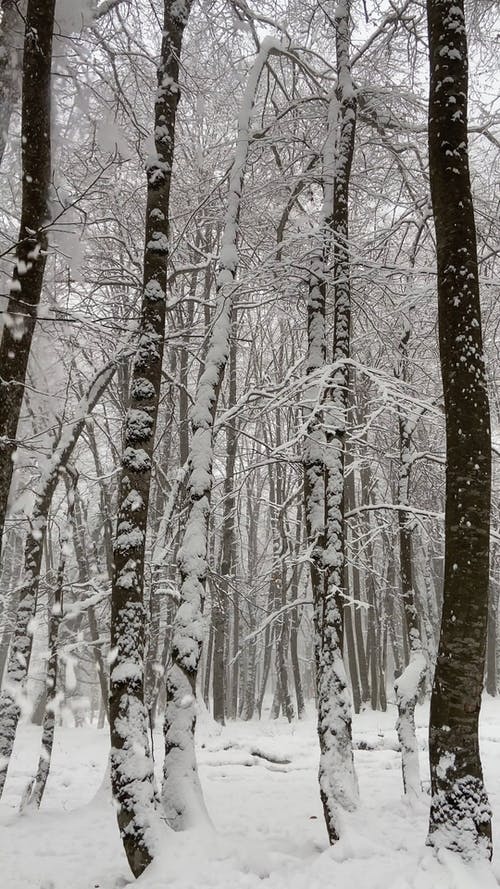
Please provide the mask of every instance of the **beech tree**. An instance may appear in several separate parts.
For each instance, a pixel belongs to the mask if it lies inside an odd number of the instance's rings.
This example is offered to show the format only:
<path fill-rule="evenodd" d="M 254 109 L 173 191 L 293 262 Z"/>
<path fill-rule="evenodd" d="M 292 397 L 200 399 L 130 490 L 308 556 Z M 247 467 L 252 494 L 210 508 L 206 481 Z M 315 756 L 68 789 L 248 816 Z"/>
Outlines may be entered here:
<path fill-rule="evenodd" d="M 196 684 L 202 644 L 202 620 L 207 570 L 208 521 L 213 478 L 214 425 L 220 389 L 229 357 L 234 306 L 234 284 L 238 266 L 238 224 L 250 142 L 250 125 L 260 79 L 270 54 L 280 50 L 279 41 L 267 37 L 261 44 L 249 74 L 238 120 L 238 141 L 230 173 L 228 200 L 223 229 L 216 286 L 215 317 L 203 370 L 198 382 L 195 400 L 191 411 L 192 439 L 190 448 L 188 485 L 189 511 L 178 559 L 181 579 L 179 607 L 175 615 L 172 645 L 172 666 L 167 675 L 167 699 L 164 728 L 165 744 L 164 777 L 162 796 L 164 810 L 169 824 L 176 829 L 184 829 L 208 818 L 198 776 L 194 742 L 196 719 Z"/>
<path fill-rule="evenodd" d="M 446 475 L 444 583 L 441 628 L 431 699 L 429 742 L 432 796 L 428 840 L 431 845 L 457 852 L 465 858 L 491 857 L 491 814 L 484 786 L 478 739 L 478 724 L 483 686 L 488 612 L 491 473 L 490 413 L 483 350 L 475 220 L 470 181 L 467 132 L 468 54 L 463 0 L 427 0 L 430 67 L 429 113 L 429 154 L 431 191 L 436 233 L 440 354 L 446 422 Z"/>
<path fill-rule="evenodd" d="M 315 645 L 318 694 L 318 730 L 321 753 L 319 772 L 320 789 L 328 834 L 331 844 L 340 838 L 340 810 L 354 808 L 357 800 L 357 784 L 353 761 L 350 698 L 343 658 L 344 624 L 344 562 L 345 558 L 344 473 L 349 374 L 351 307 L 348 208 L 349 182 L 353 155 L 356 119 L 356 97 L 350 67 L 349 39 L 350 25 L 350 3 L 339 3 L 335 12 L 337 83 L 335 93 L 330 97 L 324 159 L 323 182 L 324 196 L 320 235 L 320 247 L 314 260 L 309 289 L 308 314 L 308 349 L 307 370 L 317 378 L 316 398 L 319 403 L 313 409 L 313 418 L 309 419 L 305 461 L 305 492 L 308 533 L 313 547 L 311 573 L 315 613 Z M 335 285 L 334 296 L 333 372 L 323 382 L 326 361 L 325 318 L 327 295 L 327 264 L 332 246 Z"/>
<path fill-rule="evenodd" d="M 20 231 L 15 248 L 15 264 L 0 345 L 0 542 L 1 546 L 16 451 L 16 434 L 24 393 L 24 387 L 37 310 L 41 294 L 47 254 L 47 227 L 50 217 L 49 198 L 52 169 L 51 142 L 51 69 L 55 0 L 28 0 L 25 24 L 22 84 L 22 201 Z"/>
<path fill-rule="evenodd" d="M 153 859 L 154 782 L 153 767 L 147 734 L 146 709 L 144 699 L 145 614 L 143 601 L 145 548 L 150 494 L 153 450 L 160 393 L 165 334 L 169 237 L 170 190 L 174 151 L 176 115 L 180 95 L 179 70 L 182 41 L 191 6 L 190 0 L 182 0 L 174 5 L 165 0 L 160 60 L 158 68 L 158 88 L 155 105 L 154 140 L 155 152 L 147 161 L 147 196 L 142 298 L 138 346 L 132 369 L 128 409 L 125 422 L 118 500 L 117 525 L 114 552 L 111 621 L 111 642 L 113 661 L 110 682 L 111 778 L 121 836 L 131 869 L 137 878 Z"/>

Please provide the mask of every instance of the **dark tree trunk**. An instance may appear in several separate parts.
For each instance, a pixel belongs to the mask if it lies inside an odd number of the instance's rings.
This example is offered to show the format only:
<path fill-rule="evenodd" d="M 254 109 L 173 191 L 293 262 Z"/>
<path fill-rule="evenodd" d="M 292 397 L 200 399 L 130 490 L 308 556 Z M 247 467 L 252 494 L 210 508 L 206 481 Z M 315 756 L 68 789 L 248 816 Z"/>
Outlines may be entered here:
<path fill-rule="evenodd" d="M 0 547 L 2 539 L 14 463 L 17 427 L 22 405 L 27 367 L 41 293 L 47 254 L 47 225 L 49 221 L 49 199 L 51 180 L 51 69 L 55 0 L 29 0 L 26 15 L 23 66 L 21 142 L 22 146 L 22 199 L 20 233 L 15 252 L 16 260 L 0 346 Z"/>
<path fill-rule="evenodd" d="M 353 625 L 352 605 L 346 604 L 344 607 L 344 618 L 345 646 L 353 699 L 354 713 L 359 714 L 361 707 L 361 695 L 354 636 Z M 345 588 L 349 591 L 348 583 L 346 580 Z"/>
<path fill-rule="evenodd" d="M 213 624 L 211 623 L 209 632 L 209 636 L 206 651 L 206 658 L 203 688 L 203 699 L 206 707 L 209 708 L 210 692 L 210 680 L 212 664 L 214 641 L 214 631 Z"/>
<path fill-rule="evenodd" d="M 155 153 L 148 163 L 143 285 L 138 349 L 135 356 L 124 434 L 124 442 L 118 500 L 117 532 L 115 537 L 111 613 L 111 650 L 116 653 L 111 672 L 110 681 L 111 779 L 121 837 L 132 872 L 137 878 L 153 858 L 149 835 L 154 817 L 154 784 L 153 765 L 149 749 L 144 691 L 145 627 L 144 589 L 144 563 L 154 441 L 160 393 L 165 330 L 170 189 L 174 152 L 176 112 L 180 94 L 178 80 L 182 39 L 190 8 L 190 0 L 174 4 L 165 0 L 161 51 L 155 107 Z"/>
<path fill-rule="evenodd" d="M 290 640 L 290 655 L 292 667 L 297 707 L 297 715 L 300 720 L 305 717 L 305 705 L 298 650 L 298 636 L 301 616 L 298 608 L 294 608 L 291 613 Z M 292 601 L 297 600 L 299 591 L 300 571 L 299 565 L 295 563 L 293 569 L 291 584 L 290 595 Z M 302 536 L 302 509 L 298 506 L 296 522 L 295 559 L 297 559 L 300 551 Z"/>
<path fill-rule="evenodd" d="M 218 682 L 216 707 L 215 672 L 215 657 L 214 661 L 214 718 L 223 725 L 225 717 L 224 706 L 227 691 L 219 686 L 225 682 L 225 664 L 219 662 L 220 652 L 228 641 L 222 638 L 228 625 L 229 601 L 233 601 L 233 651 L 235 655 L 239 647 L 239 600 L 235 580 L 236 557 L 235 548 L 235 521 L 236 499 L 234 488 L 234 477 L 237 448 L 237 433 L 234 418 L 226 425 L 226 464 L 225 469 L 221 564 L 220 568 L 221 584 L 217 606 L 217 674 Z M 228 390 L 228 410 L 235 405 L 237 394 L 236 362 L 237 356 L 237 326 L 236 310 L 233 314 L 231 341 L 228 366 L 229 385 Z M 228 716 L 233 719 L 237 717 L 237 705 L 239 658 L 232 664 L 230 692 L 228 699 Z M 219 613 L 222 607 L 223 614 Z"/>
<path fill-rule="evenodd" d="M 478 725 L 483 685 L 488 612 L 491 475 L 491 443 L 489 406 L 483 353 L 475 223 L 469 172 L 467 118 L 468 59 L 463 0 L 427 0 L 430 58 L 429 130 L 430 182 L 436 232 L 440 355 L 444 394 L 447 452 L 445 518 L 445 556 L 443 606 L 439 646 L 431 700 L 429 743 L 432 796 L 428 843 L 457 852 L 465 858 L 477 856 L 492 857 L 491 813 L 483 781 L 478 738 Z"/>
<path fill-rule="evenodd" d="M 221 725 L 225 725 L 225 648 L 227 619 L 226 614 L 226 597 L 217 580 L 213 583 L 211 622 L 213 633 L 212 685 L 213 699 L 213 717 Z"/>
<path fill-rule="evenodd" d="M 415 522 L 406 509 L 410 503 L 410 486 L 413 449 L 412 434 L 416 422 L 400 403 L 398 407 L 398 420 L 400 456 L 398 470 L 398 504 L 401 508 L 398 512 L 399 547 L 402 602 L 406 626 L 409 655 L 408 666 L 394 684 L 398 714 L 396 726 L 402 754 L 402 771 L 404 792 L 411 797 L 417 797 L 421 791 L 418 749 L 414 713 L 419 693 L 425 677 L 426 661 L 422 646 L 414 580 L 412 538 Z M 403 332 L 399 344 L 399 352 L 395 375 L 405 383 L 408 377 L 409 342 L 411 334 L 410 312 L 404 318 Z"/>

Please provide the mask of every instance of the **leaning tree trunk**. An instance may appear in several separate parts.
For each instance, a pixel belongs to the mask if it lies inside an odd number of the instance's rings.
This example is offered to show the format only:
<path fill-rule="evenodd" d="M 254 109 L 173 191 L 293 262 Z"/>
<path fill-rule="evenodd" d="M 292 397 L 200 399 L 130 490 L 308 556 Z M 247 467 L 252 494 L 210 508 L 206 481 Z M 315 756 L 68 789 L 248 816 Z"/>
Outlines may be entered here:
<path fill-rule="evenodd" d="M 176 114 L 179 97 L 178 74 L 183 35 L 190 10 L 191 0 L 174 4 L 165 0 L 161 51 L 155 107 L 155 152 L 147 167 L 147 194 L 143 284 L 138 350 L 134 360 L 128 409 L 125 422 L 124 441 L 118 499 L 117 531 L 114 546 L 111 615 L 111 649 L 115 655 L 110 676 L 111 779 L 120 833 L 131 870 L 137 878 L 152 860 L 154 853 L 153 827 L 155 798 L 153 764 L 148 742 L 146 709 L 144 699 L 144 666 L 145 650 L 144 563 L 154 443 L 161 384 L 165 331 L 170 188 L 174 151 Z"/>
<path fill-rule="evenodd" d="M 352 751 L 351 704 L 346 672 L 343 661 L 344 555 L 344 465 L 345 431 L 348 401 L 350 338 L 350 268 L 348 238 L 348 196 L 356 120 L 356 102 L 349 61 L 349 33 L 350 3 L 338 4 L 335 17 L 337 69 L 337 89 L 330 103 L 329 128 L 325 151 L 325 208 L 323 212 L 323 252 L 319 258 L 310 293 L 308 319 L 309 351 L 308 372 L 320 369 L 325 350 L 323 345 L 326 283 L 324 272 L 331 230 L 334 236 L 335 317 L 334 322 L 334 372 L 326 384 L 323 411 L 327 432 L 322 443 L 311 440 L 307 448 L 305 469 L 306 518 L 309 538 L 314 544 L 311 571 L 314 605 L 315 645 L 320 756 L 319 777 L 321 799 L 330 843 L 339 839 L 341 811 L 354 809 L 357 801 L 358 791 Z M 334 154 L 331 158 L 331 139 L 334 132 L 336 137 Z"/>
<path fill-rule="evenodd" d="M 15 248 L 16 259 L 0 346 L 0 548 L 2 540 L 14 463 L 17 427 L 22 405 L 28 361 L 42 286 L 47 254 L 47 226 L 49 219 L 49 198 L 51 182 L 51 66 L 55 0 L 29 0 L 26 14 L 23 68 L 21 140 L 22 150 L 22 202 L 19 238 Z"/>
<path fill-rule="evenodd" d="M 164 776 L 162 799 L 167 822 L 175 829 L 184 829 L 197 822 L 208 818 L 198 776 L 194 744 L 196 717 L 196 683 L 203 639 L 203 607 L 208 566 L 207 557 L 208 526 L 213 476 L 212 469 L 214 424 L 220 390 L 230 349 L 235 277 L 238 265 L 238 225 L 243 185 L 250 142 L 250 125 L 259 81 L 269 55 L 277 46 L 275 40 L 265 39 L 249 74 L 238 122 L 237 146 L 230 174 L 228 202 L 222 239 L 216 288 L 216 303 L 213 326 L 203 371 L 199 379 L 191 414 L 192 432 L 189 461 L 190 472 L 188 482 L 189 511 L 183 541 L 178 558 L 181 579 L 179 607 L 175 617 L 172 645 L 172 666 L 167 675 L 167 702 L 164 727 L 165 745 Z"/>
<path fill-rule="evenodd" d="M 96 405 L 115 373 L 117 364 L 113 361 L 97 373 L 89 389 L 78 405 L 76 419 L 65 428 L 55 446 L 36 490 L 29 531 L 26 538 L 24 552 L 23 579 L 16 613 L 14 633 L 9 655 L 5 686 L 0 696 L 0 797 L 3 791 L 20 715 L 18 698 L 27 679 L 33 643 L 32 621 L 35 615 L 40 575 L 50 507 L 62 472 L 67 466 L 84 426 L 87 415 Z"/>
<path fill-rule="evenodd" d="M 491 813 L 483 781 L 478 738 L 478 725 L 483 685 L 488 612 L 491 469 L 490 414 L 483 352 L 475 222 L 469 173 L 467 119 L 467 45 L 463 0 L 427 0 L 430 59 L 429 130 L 430 181 L 436 233 L 440 356 L 445 408 L 447 458 L 446 473 L 444 589 L 440 639 L 431 700 L 429 744 L 432 795 L 428 844 L 454 851 L 466 858 L 492 856 Z"/>

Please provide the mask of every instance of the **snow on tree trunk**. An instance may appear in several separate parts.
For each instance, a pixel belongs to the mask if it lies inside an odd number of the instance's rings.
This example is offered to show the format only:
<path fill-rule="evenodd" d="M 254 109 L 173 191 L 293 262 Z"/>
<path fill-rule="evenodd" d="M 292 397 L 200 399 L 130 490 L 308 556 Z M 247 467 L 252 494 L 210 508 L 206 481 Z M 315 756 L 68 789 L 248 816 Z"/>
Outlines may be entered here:
<path fill-rule="evenodd" d="M 54 599 L 50 612 L 49 622 L 48 657 L 46 672 L 46 692 L 45 707 L 42 725 L 41 751 L 36 775 L 25 792 L 21 806 L 21 810 L 28 806 L 39 808 L 43 797 L 50 769 L 55 730 L 58 668 L 58 642 L 59 628 L 63 615 L 63 589 L 66 560 L 66 551 L 70 538 L 73 521 L 75 499 L 73 494 L 76 477 L 73 481 L 73 487 L 68 488 L 68 506 L 66 527 L 61 537 L 61 550 L 54 594 Z"/>
<path fill-rule="evenodd" d="M 101 706 L 109 719 L 109 690 L 107 673 L 102 650 L 99 640 L 99 632 L 96 613 L 93 605 L 87 605 L 86 610 L 91 642 L 91 648 L 94 659 L 101 692 Z M 78 573 L 78 582 L 83 585 L 87 584 L 91 577 L 91 570 L 86 546 L 81 511 L 77 509 L 79 504 L 75 501 L 75 519 L 72 523 L 72 538 Z"/>
<path fill-rule="evenodd" d="M 117 527 L 114 545 L 111 616 L 111 651 L 113 656 L 110 685 L 111 778 L 120 833 L 131 870 L 137 878 L 152 860 L 154 852 L 155 798 L 153 763 L 148 740 L 147 716 L 144 698 L 144 669 L 145 649 L 144 564 L 154 442 L 160 392 L 165 333 L 170 188 L 174 151 L 176 112 L 179 99 L 179 64 L 183 35 L 191 7 L 191 0 L 181 0 L 173 4 L 165 0 L 160 61 L 157 74 L 158 84 L 155 105 L 154 151 L 147 161 L 147 193 L 143 285 L 138 347 L 133 364 L 128 408 L 125 421 L 124 443 L 119 484 Z"/>
<path fill-rule="evenodd" d="M 38 304 L 40 300 L 47 253 L 47 236 L 46 227 L 49 220 L 49 195 L 51 183 L 51 63 L 55 0 L 29 0 L 26 13 L 23 68 L 21 142 L 22 148 L 22 199 L 20 233 L 15 250 L 15 264 L 0 345 L 0 547 L 2 540 L 15 457 L 17 427 L 23 399 L 25 381 Z"/>
<path fill-rule="evenodd" d="M 329 105 L 327 137 L 324 152 L 324 204 L 322 216 L 320 250 L 314 262 L 311 278 L 308 312 L 308 349 L 307 372 L 318 379 L 327 356 L 324 333 L 326 292 L 325 267 L 333 232 L 334 243 L 335 317 L 333 350 L 334 370 L 315 398 L 321 402 L 309 422 L 305 456 L 306 523 L 311 546 L 311 575 L 313 592 L 319 740 L 320 744 L 319 783 L 329 841 L 334 843 L 340 836 L 342 809 L 351 810 L 356 806 L 358 792 L 352 749 L 352 725 L 350 693 L 343 658 L 344 560 L 344 455 L 349 373 L 347 362 L 350 352 L 350 268 L 348 242 L 348 194 L 356 121 L 356 100 L 350 71 L 349 52 L 350 3 L 337 4 L 335 16 L 337 71 L 337 87 Z"/>
<path fill-rule="evenodd" d="M 423 650 L 415 597 L 412 543 L 412 534 L 415 522 L 406 509 L 409 505 L 410 477 L 413 453 L 412 436 L 416 421 L 403 406 L 398 405 L 398 416 L 400 457 L 398 471 L 398 504 L 401 508 L 398 512 L 401 587 L 410 656 L 408 665 L 394 684 L 398 714 L 396 727 L 401 748 L 403 784 L 405 794 L 411 799 L 419 798 L 421 792 L 420 772 L 414 713 L 419 691 L 425 678 L 426 658 Z M 403 312 L 403 332 L 400 340 L 398 361 L 395 370 L 395 376 L 406 383 L 408 375 L 408 350 L 411 333 L 411 307 Z"/>
<path fill-rule="evenodd" d="M 98 372 L 86 394 L 80 401 L 77 408 L 76 419 L 65 427 L 48 460 L 37 488 L 24 551 L 23 583 L 19 593 L 19 602 L 17 607 L 14 634 L 11 646 L 4 685 L 0 698 L 0 796 L 2 795 L 21 711 L 20 705 L 29 669 L 33 638 L 31 625 L 35 615 L 44 543 L 50 506 L 62 471 L 67 466 L 86 421 L 87 416 L 95 406 L 113 377 L 117 364 L 112 362 Z"/>
<path fill-rule="evenodd" d="M 427 0 L 430 59 L 429 126 L 430 183 L 436 234 L 440 360 L 444 395 L 447 455 L 445 509 L 445 552 L 443 606 L 438 654 L 431 699 L 429 745 L 432 795 L 428 842 L 437 848 L 455 851 L 465 858 L 491 857 L 491 814 L 483 779 L 478 737 L 478 726 L 483 686 L 488 611 L 491 480 L 491 446 L 490 417 L 482 338 L 476 235 L 468 159 L 467 102 L 467 43 L 463 0 Z"/>
<path fill-rule="evenodd" d="M 238 262 L 238 224 L 243 186 L 250 141 L 250 124 L 260 78 L 270 53 L 281 46 L 276 40 L 265 38 L 249 73 L 238 121 L 237 146 L 230 174 L 228 201 L 223 230 L 216 287 L 216 301 L 212 331 L 203 371 L 199 379 L 194 403 L 191 411 L 192 437 L 190 449 L 188 486 L 189 512 L 178 561 L 181 578 L 180 605 L 175 617 L 172 644 L 172 666 L 167 675 L 167 700 L 164 729 L 165 743 L 164 777 L 162 800 L 167 821 L 173 828 L 179 830 L 208 819 L 197 771 L 194 738 L 196 719 L 196 682 L 203 638 L 203 622 L 202 618 L 207 570 L 207 547 L 210 500 L 212 484 L 213 434 L 217 403 L 230 348 L 233 313 L 233 291 Z"/>

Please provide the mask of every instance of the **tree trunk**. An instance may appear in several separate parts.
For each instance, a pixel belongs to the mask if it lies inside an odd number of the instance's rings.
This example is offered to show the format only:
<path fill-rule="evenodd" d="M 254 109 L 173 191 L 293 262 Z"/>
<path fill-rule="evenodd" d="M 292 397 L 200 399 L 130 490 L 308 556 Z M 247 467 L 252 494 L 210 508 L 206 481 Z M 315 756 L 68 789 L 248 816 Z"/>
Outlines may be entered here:
<path fill-rule="evenodd" d="M 49 199 L 52 173 L 51 164 L 51 66 L 55 0 L 29 0 L 26 15 L 23 64 L 21 141 L 22 149 L 22 202 L 19 238 L 15 250 L 16 260 L 0 346 L 0 548 L 2 540 L 14 463 L 17 427 L 22 405 L 28 361 L 42 288 L 48 244 L 46 227 L 49 221 Z"/>
<path fill-rule="evenodd" d="M 415 421 L 400 403 L 398 407 L 398 422 L 400 457 L 398 469 L 398 504 L 400 508 L 398 512 L 399 547 L 402 600 L 408 639 L 409 659 L 408 665 L 394 683 L 398 713 L 396 727 L 401 748 L 404 793 L 412 799 L 419 798 L 421 791 L 419 760 L 414 714 L 419 692 L 425 677 L 426 667 L 426 658 L 423 650 L 417 610 L 413 568 L 412 537 L 415 522 L 404 508 L 409 506 L 410 477 L 413 451 L 412 437 Z M 399 345 L 399 359 L 395 371 L 395 376 L 406 383 L 408 374 L 408 346 L 411 334 L 410 311 L 403 314 L 404 326 Z"/>
<path fill-rule="evenodd" d="M 428 843 L 457 852 L 465 858 L 492 856 L 491 813 L 483 781 L 478 739 L 478 725 L 483 685 L 488 612 L 491 475 L 491 443 L 489 406 L 483 352 L 475 223 L 468 160 L 467 105 L 467 41 L 462 0 L 427 0 L 430 58 L 429 130 L 430 183 L 436 233 L 440 356 L 444 395 L 447 451 L 445 517 L 445 556 L 443 606 L 440 639 L 431 700 L 429 743 L 432 795 Z"/>
<path fill-rule="evenodd" d="M 298 651 L 298 636 L 300 624 L 300 616 L 298 612 L 298 608 L 294 608 L 291 613 L 290 640 L 290 651 L 297 707 L 297 713 L 298 719 L 303 719 L 305 715 L 305 705 Z M 292 601 L 297 600 L 299 591 L 300 573 L 300 568 L 296 561 L 293 567 L 290 595 Z M 298 559 L 301 545 L 302 535 L 302 511 L 299 505 L 297 512 L 296 520 L 297 526 L 294 555 L 296 560 Z"/>
<path fill-rule="evenodd" d="M 212 663 L 213 677 L 212 683 L 213 703 L 213 718 L 221 725 L 225 725 L 225 648 L 227 619 L 226 614 L 226 598 L 217 579 L 212 586 L 212 600 L 211 625 L 213 632 L 213 659 Z"/>
<path fill-rule="evenodd" d="M 213 446 L 214 426 L 218 400 L 230 349 L 234 286 L 238 263 L 238 221 L 250 141 L 250 126 L 258 85 L 269 54 L 275 48 L 274 42 L 265 40 L 250 71 L 238 123 L 237 146 L 230 174 L 228 201 L 219 260 L 214 321 L 203 372 L 199 379 L 191 415 L 192 429 L 189 463 L 190 473 L 188 482 L 189 510 L 182 546 L 179 551 L 180 589 L 180 605 L 175 618 L 172 645 L 172 666 L 167 675 L 167 702 L 164 727 L 165 753 L 162 799 L 166 820 L 175 829 L 183 829 L 194 823 L 208 819 L 198 776 L 194 743 L 196 719 L 196 682 L 203 638 L 203 608 L 207 570 L 208 525 L 213 477 Z"/>
<path fill-rule="evenodd" d="M 234 477 L 237 448 L 237 430 L 233 418 L 226 426 L 226 458 L 223 499 L 222 549 L 220 570 L 221 586 L 218 593 L 217 610 L 217 670 L 214 657 L 214 718 L 224 725 L 225 688 L 220 686 L 224 681 L 225 668 L 222 654 L 225 643 L 224 637 L 228 622 L 229 602 L 233 600 L 233 654 L 237 653 L 239 646 L 239 600 L 235 580 L 236 559 L 235 542 L 235 521 L 236 499 L 234 488 Z M 232 320 L 232 330 L 228 369 L 229 375 L 228 410 L 236 404 L 237 392 L 236 364 L 237 354 L 237 323 L 235 310 Z M 233 719 L 237 717 L 237 704 L 239 659 L 236 657 L 232 666 L 231 686 L 229 699 L 228 716 Z M 215 681 L 217 671 L 217 689 Z"/>
<path fill-rule="evenodd" d="M 25 792 L 21 808 L 28 806 L 39 808 L 43 797 L 50 769 L 55 730 L 56 714 L 56 698 L 58 671 L 58 641 L 59 629 L 63 615 L 63 589 L 66 558 L 66 548 L 70 538 L 74 515 L 74 497 L 76 481 L 75 477 L 73 486 L 68 487 L 68 501 L 67 524 L 65 531 L 61 538 L 61 548 L 53 604 L 50 610 L 48 647 L 49 655 L 46 671 L 46 694 L 42 728 L 41 751 L 36 775 Z"/>
<path fill-rule="evenodd" d="M 351 164 L 353 155 L 356 118 L 356 99 L 350 71 L 349 48 L 350 2 L 337 5 L 335 16 L 337 72 L 337 86 L 330 113 L 338 116 L 333 164 L 332 227 L 334 237 L 333 266 L 335 301 L 333 357 L 334 369 L 325 394 L 325 420 L 327 429 L 324 456 L 326 470 L 324 547 L 322 557 L 323 577 L 314 597 L 318 709 L 318 729 L 320 744 L 319 783 L 325 819 L 330 843 L 337 842 L 340 833 L 339 814 L 342 809 L 352 810 L 356 806 L 358 793 L 352 750 L 351 701 L 343 658 L 343 595 L 345 552 L 344 485 L 344 459 L 349 382 L 350 330 L 350 272 L 348 218 L 348 196 Z"/>
<path fill-rule="evenodd" d="M 145 627 L 144 588 L 144 563 L 154 441 L 160 396 L 165 330 L 171 173 L 173 164 L 176 114 L 180 94 L 178 80 L 183 35 L 191 5 L 190 0 L 175 5 L 165 0 L 161 50 L 155 108 L 155 152 L 147 165 L 147 194 L 143 285 L 138 349 L 135 358 L 124 435 L 124 446 L 119 487 L 117 527 L 114 549 L 111 614 L 111 650 L 115 653 L 110 679 L 111 780 L 120 832 L 128 861 L 134 875 L 138 878 L 153 858 L 152 831 L 155 798 L 153 764 L 149 748 L 144 690 Z"/>

